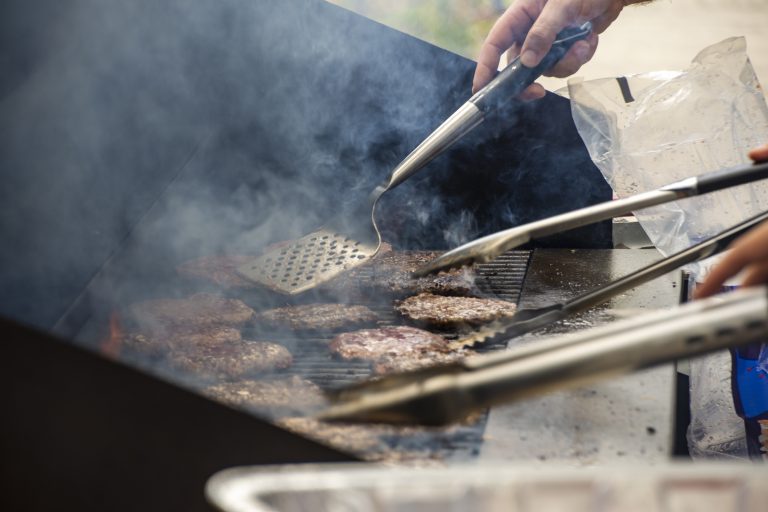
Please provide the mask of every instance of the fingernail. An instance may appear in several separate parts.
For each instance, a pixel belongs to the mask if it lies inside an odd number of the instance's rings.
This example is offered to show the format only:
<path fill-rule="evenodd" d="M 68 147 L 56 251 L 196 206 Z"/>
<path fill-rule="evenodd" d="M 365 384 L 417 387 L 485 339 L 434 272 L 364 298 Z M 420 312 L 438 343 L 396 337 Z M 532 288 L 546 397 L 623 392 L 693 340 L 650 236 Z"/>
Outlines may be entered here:
<path fill-rule="evenodd" d="M 521 55 L 520 60 L 522 64 L 528 67 L 532 67 L 538 64 L 538 57 L 536 53 L 532 50 L 525 50 Z"/>

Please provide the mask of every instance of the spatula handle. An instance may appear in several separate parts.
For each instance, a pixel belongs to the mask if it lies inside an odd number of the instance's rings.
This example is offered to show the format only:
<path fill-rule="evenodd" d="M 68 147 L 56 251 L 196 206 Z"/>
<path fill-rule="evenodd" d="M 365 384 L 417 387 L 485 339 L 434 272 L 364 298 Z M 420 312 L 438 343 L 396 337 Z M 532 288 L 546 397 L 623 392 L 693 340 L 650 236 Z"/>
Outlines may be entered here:
<path fill-rule="evenodd" d="M 549 51 L 538 65 L 531 68 L 524 66 L 520 61 L 519 56 L 506 66 L 493 80 L 480 90 L 469 100 L 485 114 L 494 111 L 517 96 L 565 55 L 575 42 L 584 39 L 591 33 L 592 27 L 590 21 L 579 26 L 566 28 L 559 33 Z"/>
<path fill-rule="evenodd" d="M 531 68 L 522 65 L 518 57 L 504 69 L 487 85 L 470 98 L 411 152 L 393 171 L 388 181 L 380 187 L 382 191 L 394 188 L 425 166 L 484 120 L 486 115 L 512 100 L 537 79 L 547 69 L 560 60 L 575 42 L 588 36 L 591 32 L 592 27 L 589 21 L 578 27 L 569 27 L 560 32 L 550 50 L 538 66 Z"/>

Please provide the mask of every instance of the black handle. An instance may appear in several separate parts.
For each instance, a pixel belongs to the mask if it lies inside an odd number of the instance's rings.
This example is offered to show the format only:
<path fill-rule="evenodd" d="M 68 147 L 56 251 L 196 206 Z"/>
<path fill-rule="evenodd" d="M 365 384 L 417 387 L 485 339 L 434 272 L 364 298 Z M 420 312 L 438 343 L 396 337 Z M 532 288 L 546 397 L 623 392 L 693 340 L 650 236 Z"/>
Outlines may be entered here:
<path fill-rule="evenodd" d="M 768 162 L 762 162 L 749 165 L 744 165 L 717 171 L 697 177 L 696 189 L 699 194 L 711 192 L 768 178 Z"/>
<path fill-rule="evenodd" d="M 564 56 L 574 43 L 587 37 L 591 32 L 592 27 L 589 21 L 580 26 L 566 28 L 559 33 L 551 48 L 539 64 L 533 68 L 529 68 L 521 64 L 518 56 L 488 84 L 470 98 L 471 102 L 486 114 L 497 109 L 518 95 L 538 78 L 545 71 L 551 67 Z"/>

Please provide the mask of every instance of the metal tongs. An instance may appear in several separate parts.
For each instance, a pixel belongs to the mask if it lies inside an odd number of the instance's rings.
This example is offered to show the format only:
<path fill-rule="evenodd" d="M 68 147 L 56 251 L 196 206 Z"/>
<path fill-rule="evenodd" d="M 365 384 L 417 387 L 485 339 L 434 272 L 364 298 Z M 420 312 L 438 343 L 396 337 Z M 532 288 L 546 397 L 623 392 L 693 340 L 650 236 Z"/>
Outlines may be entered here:
<path fill-rule="evenodd" d="M 478 262 L 487 262 L 506 252 L 530 241 L 626 214 L 637 210 L 707 193 L 768 178 L 768 162 L 744 165 L 717 171 L 679 181 L 658 189 L 638 194 L 625 198 L 594 205 L 495 233 L 465 244 L 446 253 L 414 272 L 414 277 L 421 277 L 433 273 Z"/>
<path fill-rule="evenodd" d="M 467 358 L 459 365 L 431 368 L 431 374 L 420 373 L 418 379 L 409 379 L 407 374 L 364 383 L 339 391 L 332 398 L 336 403 L 318 415 L 321 420 L 402 424 L 442 425 L 464 419 L 471 413 L 493 405 L 526 398 L 557 389 L 584 384 L 595 380 L 713 351 L 763 340 L 768 336 L 768 288 L 758 287 L 734 292 L 572 334 L 551 338 L 536 344 L 497 353 Z"/>
<path fill-rule="evenodd" d="M 725 250 L 732 241 L 762 222 L 768 220 L 768 212 L 764 212 L 742 222 L 710 238 L 679 252 L 664 258 L 614 281 L 582 294 L 565 302 L 538 308 L 520 309 L 511 317 L 490 322 L 451 343 L 454 348 L 473 346 L 479 344 L 487 345 L 505 343 L 510 339 L 539 329 L 600 304 L 617 295 L 650 281 L 686 264 L 706 259 Z"/>

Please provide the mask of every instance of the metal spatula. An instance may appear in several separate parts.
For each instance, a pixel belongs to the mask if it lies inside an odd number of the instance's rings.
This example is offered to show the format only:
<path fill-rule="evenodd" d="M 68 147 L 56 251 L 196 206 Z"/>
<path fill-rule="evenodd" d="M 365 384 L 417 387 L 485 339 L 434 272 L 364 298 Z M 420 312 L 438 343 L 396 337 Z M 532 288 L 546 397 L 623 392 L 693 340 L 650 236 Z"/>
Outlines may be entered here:
<path fill-rule="evenodd" d="M 377 186 L 369 196 L 353 208 L 351 213 L 335 216 L 319 229 L 287 245 L 268 252 L 238 267 L 238 273 L 243 277 L 282 293 L 295 294 L 305 291 L 331 279 L 343 272 L 364 263 L 377 253 L 381 245 L 381 237 L 375 219 L 375 207 L 382 194 L 403 182 L 484 120 L 486 116 L 518 95 L 547 69 L 560 60 L 574 43 L 588 36 L 592 25 L 588 22 L 578 27 L 570 27 L 560 32 L 551 49 L 538 66 L 529 69 L 515 59 L 486 86 L 475 94 L 433 132 L 395 168 L 389 179 Z"/>

